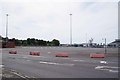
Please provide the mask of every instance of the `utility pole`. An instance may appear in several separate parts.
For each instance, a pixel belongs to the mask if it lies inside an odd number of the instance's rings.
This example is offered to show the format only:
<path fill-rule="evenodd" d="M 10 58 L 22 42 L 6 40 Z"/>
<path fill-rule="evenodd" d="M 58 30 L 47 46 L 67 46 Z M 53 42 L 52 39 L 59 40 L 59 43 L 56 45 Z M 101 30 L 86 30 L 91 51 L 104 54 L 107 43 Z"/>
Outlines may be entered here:
<path fill-rule="evenodd" d="M 104 52 L 106 55 L 107 51 L 106 40 L 106 38 L 103 40 L 105 40 L 104 45 Z"/>
<path fill-rule="evenodd" d="M 107 49 L 106 42 L 106 37 L 105 39 L 105 55 L 107 53 Z"/>
<path fill-rule="evenodd" d="M 6 14 L 6 44 L 7 46 L 8 38 L 8 14 Z"/>
<path fill-rule="evenodd" d="M 72 47 L 72 14 L 68 14 L 70 15 L 70 44 Z"/>
<path fill-rule="evenodd" d="M 87 36 L 87 32 L 86 35 L 86 47 L 88 47 Z"/>

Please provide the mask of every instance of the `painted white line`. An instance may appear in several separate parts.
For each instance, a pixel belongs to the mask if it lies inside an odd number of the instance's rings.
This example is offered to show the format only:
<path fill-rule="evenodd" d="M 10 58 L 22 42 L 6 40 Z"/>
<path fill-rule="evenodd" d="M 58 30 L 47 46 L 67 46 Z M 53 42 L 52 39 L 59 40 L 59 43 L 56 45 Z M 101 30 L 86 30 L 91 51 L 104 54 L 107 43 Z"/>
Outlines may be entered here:
<path fill-rule="evenodd" d="M 109 70 L 109 72 L 119 73 L 118 72 L 120 71 L 116 70 Z"/>
<path fill-rule="evenodd" d="M 47 62 L 40 61 L 39 63 L 47 64 L 51 64 L 55 65 L 59 63 Z"/>
<path fill-rule="evenodd" d="M 72 60 L 75 61 L 80 62 L 84 62 L 86 60 Z"/>
<path fill-rule="evenodd" d="M 29 58 L 25 56 L 23 57 L 21 58 Z"/>
<path fill-rule="evenodd" d="M 19 55 L 23 57 L 22 58 L 34 57 L 37 57 L 48 58 L 44 56 L 39 56 L 27 55 Z"/>
<path fill-rule="evenodd" d="M 49 55 L 51 52 L 48 52 Z"/>
<path fill-rule="evenodd" d="M 40 61 L 39 63 L 48 64 L 48 62 L 44 62 Z"/>
<path fill-rule="evenodd" d="M 65 63 L 63 64 L 55 64 L 58 65 L 69 66 L 74 66 L 74 64 L 69 64 Z"/>
<path fill-rule="evenodd" d="M 106 68 L 119 68 L 119 67 L 107 66 L 98 66 L 94 68 L 97 68 L 95 69 Z"/>
<path fill-rule="evenodd" d="M 106 66 L 98 66 L 94 68 L 98 70 L 103 70 L 115 73 L 118 73 L 118 70 L 119 67 Z M 117 69 L 117 70 L 113 70 L 116 69 Z"/>
<path fill-rule="evenodd" d="M 103 67 L 110 68 L 116 68 L 116 69 L 120 67 L 117 67 L 109 66 L 105 66 Z"/>
<path fill-rule="evenodd" d="M 27 78 L 15 72 L 10 72 L 22 78 Z"/>
<path fill-rule="evenodd" d="M 99 69 L 97 70 L 102 70 L 109 71 L 111 69 Z"/>
<path fill-rule="evenodd" d="M 46 62 L 40 61 L 39 63 L 45 64 L 58 65 L 70 66 L 74 66 L 74 64 L 62 63 L 64 64 L 58 63 L 50 62 Z"/>
<path fill-rule="evenodd" d="M 26 78 L 31 78 L 31 77 L 24 75 Z M 32 76 L 32 78 L 33 78 L 33 77 Z"/>
<path fill-rule="evenodd" d="M 105 67 L 102 66 L 99 66 L 95 67 L 95 69 L 100 69 Z"/>
<path fill-rule="evenodd" d="M 105 64 L 109 64 L 105 61 L 100 61 L 100 63 Z"/>
<path fill-rule="evenodd" d="M 4 65 L 0 65 L 0 68 L 4 67 Z"/>
<path fill-rule="evenodd" d="M 31 60 L 27 60 L 25 61 L 29 61 Z"/>
<path fill-rule="evenodd" d="M 58 63 L 49 62 L 48 64 L 50 64 L 57 65 Z"/>
<path fill-rule="evenodd" d="M 13 72 L 15 72 L 15 70 L 10 70 Z"/>
<path fill-rule="evenodd" d="M 35 78 L 33 77 L 29 77 L 26 75 L 23 76 L 17 73 L 16 72 L 15 70 L 11 70 L 12 72 L 10 73 L 12 73 L 19 76 L 20 77 L 25 78 Z M 26 77 L 24 77 L 24 76 L 25 76 Z"/>

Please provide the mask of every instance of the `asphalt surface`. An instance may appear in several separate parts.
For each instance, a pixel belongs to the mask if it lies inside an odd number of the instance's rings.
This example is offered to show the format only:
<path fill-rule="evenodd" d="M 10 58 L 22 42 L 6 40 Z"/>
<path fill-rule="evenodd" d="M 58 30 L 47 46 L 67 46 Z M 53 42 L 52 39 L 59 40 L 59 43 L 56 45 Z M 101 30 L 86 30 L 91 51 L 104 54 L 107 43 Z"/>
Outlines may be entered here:
<path fill-rule="evenodd" d="M 91 53 L 104 53 L 104 49 L 102 48 L 90 48 L 72 47 L 18 47 L 14 48 L 6 48 L 2 49 L 2 65 L 3 65 L 7 68 L 9 68 L 13 70 L 15 70 L 21 74 L 29 78 L 118 78 L 118 68 L 119 70 L 118 63 L 118 49 L 114 48 L 111 48 L 107 49 L 107 53 L 105 57 L 106 58 L 90 58 L 89 55 Z M 55 54 L 59 52 L 64 52 L 68 53 L 69 57 L 55 57 Z M 30 51 L 38 51 L 42 54 L 39 56 L 37 56 L 29 55 Z M 17 52 L 17 54 L 9 54 L 10 49 L 11 50 L 16 50 Z"/>

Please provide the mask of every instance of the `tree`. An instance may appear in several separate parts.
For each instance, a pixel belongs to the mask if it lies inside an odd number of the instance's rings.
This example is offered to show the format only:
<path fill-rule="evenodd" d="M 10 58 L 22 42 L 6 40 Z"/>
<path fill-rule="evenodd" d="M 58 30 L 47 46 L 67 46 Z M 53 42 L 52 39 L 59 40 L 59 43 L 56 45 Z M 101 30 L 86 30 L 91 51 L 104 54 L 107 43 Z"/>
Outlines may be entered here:
<path fill-rule="evenodd" d="M 60 44 L 59 40 L 54 39 L 51 41 L 39 40 L 40 39 L 31 38 L 27 38 L 27 40 L 21 40 L 13 38 L 14 39 L 9 39 L 9 41 L 14 41 L 16 46 L 59 46 Z M 3 41 L 4 44 L 6 40 L 6 38 L 1 37 Z"/>
<path fill-rule="evenodd" d="M 53 46 L 50 44 L 53 44 L 49 41 L 46 41 L 47 46 Z"/>
<path fill-rule="evenodd" d="M 53 39 L 51 43 L 52 43 L 53 46 L 59 46 L 60 44 L 59 40 Z"/>
<path fill-rule="evenodd" d="M 15 39 L 15 45 L 17 46 L 21 46 L 22 44 L 22 40 Z"/>
<path fill-rule="evenodd" d="M 27 46 L 27 40 L 22 40 L 22 44 L 23 46 Z"/>
<path fill-rule="evenodd" d="M 27 45 L 31 45 L 31 41 L 30 38 L 27 38 Z"/>
<path fill-rule="evenodd" d="M 30 41 L 31 41 L 31 45 L 34 46 L 35 44 L 35 38 L 31 38 Z"/>

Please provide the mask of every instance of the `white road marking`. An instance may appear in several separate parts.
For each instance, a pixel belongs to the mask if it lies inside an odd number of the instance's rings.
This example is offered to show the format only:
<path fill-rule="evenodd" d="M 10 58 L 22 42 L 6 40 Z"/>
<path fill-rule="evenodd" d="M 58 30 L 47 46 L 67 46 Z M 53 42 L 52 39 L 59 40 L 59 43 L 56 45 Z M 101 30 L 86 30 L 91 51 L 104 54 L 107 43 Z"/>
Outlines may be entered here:
<path fill-rule="evenodd" d="M 100 61 L 100 63 L 105 64 L 109 64 L 105 61 Z"/>
<path fill-rule="evenodd" d="M 57 64 L 55 65 L 59 65 L 70 66 L 74 66 L 76 64 L 71 64 L 66 63 L 62 64 Z"/>
<path fill-rule="evenodd" d="M 29 58 L 25 56 L 23 57 L 21 58 Z"/>
<path fill-rule="evenodd" d="M 94 68 L 98 70 L 103 70 L 111 72 L 118 73 L 118 70 L 119 67 L 107 66 L 98 66 Z M 116 69 L 117 69 L 117 70 L 113 70 Z"/>
<path fill-rule="evenodd" d="M 4 65 L 0 65 L 0 68 L 4 67 Z"/>
<path fill-rule="evenodd" d="M 59 63 L 49 62 L 40 61 L 39 63 L 45 64 L 58 65 L 70 66 L 74 66 L 74 64 L 62 63 L 64 64 Z"/>
<path fill-rule="evenodd" d="M 22 78 L 33 78 L 35 77 L 29 77 L 26 75 L 23 76 L 17 73 L 16 72 L 15 70 L 11 70 L 11 74 L 12 73 Z M 26 77 L 24 77 L 24 76 L 25 76 Z"/>
<path fill-rule="evenodd" d="M 31 78 L 31 77 L 24 75 L 26 78 Z M 34 78 L 33 76 L 32 78 Z"/>
<path fill-rule="evenodd" d="M 58 63 L 49 62 L 48 64 L 50 64 L 57 65 Z"/>
<path fill-rule="evenodd" d="M 41 63 L 48 64 L 48 62 L 39 61 L 41 62 L 38 63 Z"/>
<path fill-rule="evenodd" d="M 31 60 L 26 60 L 29 61 Z"/>
<path fill-rule="evenodd" d="M 105 67 L 102 66 L 99 66 L 95 67 L 95 69 L 100 69 Z"/>
<path fill-rule="evenodd" d="M 10 72 L 22 78 L 27 78 L 15 72 Z"/>
<path fill-rule="evenodd" d="M 51 52 L 48 52 L 49 55 Z"/>
<path fill-rule="evenodd" d="M 17 54 L 15 55 L 19 55 L 23 58 L 33 57 L 37 57 L 48 58 L 44 56 L 39 56 L 27 55 L 23 55 Z"/>
<path fill-rule="evenodd" d="M 109 72 L 113 72 L 118 73 L 120 71 L 116 70 L 109 70 Z"/>
<path fill-rule="evenodd" d="M 47 62 L 41 61 L 38 63 L 49 64 L 57 64 L 59 63 Z"/>
<path fill-rule="evenodd" d="M 84 62 L 86 60 L 72 60 L 75 61 L 80 62 Z"/>
<path fill-rule="evenodd" d="M 95 69 L 106 68 L 119 68 L 119 67 L 107 66 L 98 66 L 94 68 L 97 68 Z"/>

